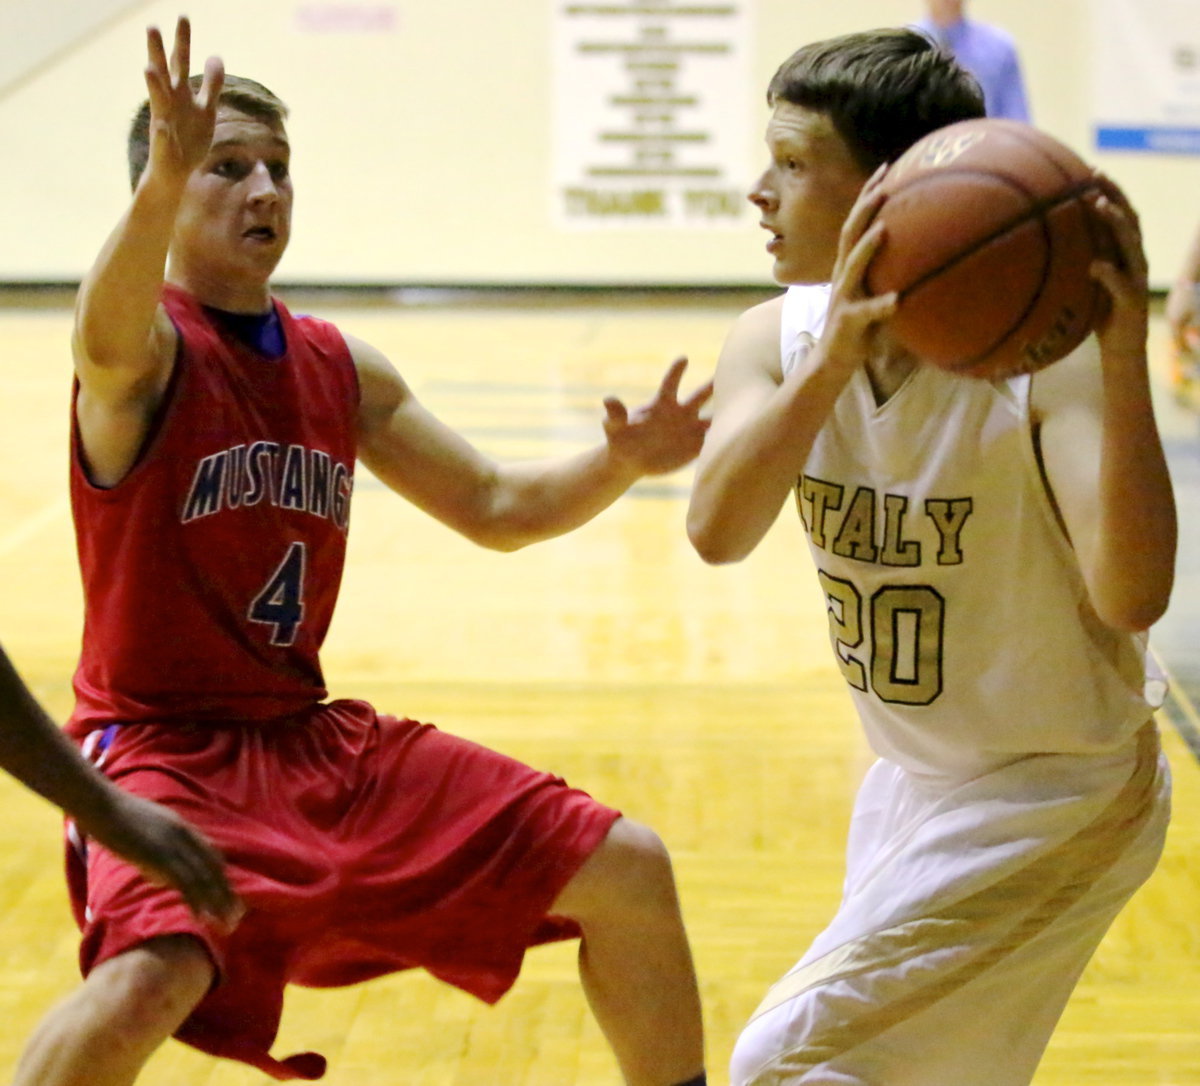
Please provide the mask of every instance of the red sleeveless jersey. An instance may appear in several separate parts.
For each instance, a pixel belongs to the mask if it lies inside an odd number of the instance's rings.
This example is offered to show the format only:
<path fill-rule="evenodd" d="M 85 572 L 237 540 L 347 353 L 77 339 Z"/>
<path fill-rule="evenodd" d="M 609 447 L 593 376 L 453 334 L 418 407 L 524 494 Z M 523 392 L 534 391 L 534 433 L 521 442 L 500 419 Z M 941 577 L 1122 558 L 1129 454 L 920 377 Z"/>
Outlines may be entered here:
<path fill-rule="evenodd" d="M 222 329 L 191 295 L 167 286 L 162 300 L 181 340 L 170 386 L 138 461 L 121 483 L 105 490 L 90 483 L 76 421 L 72 438 L 71 495 L 85 599 L 84 645 L 74 683 L 77 704 L 68 728 L 77 735 L 111 722 L 264 720 L 299 712 L 326 697 L 318 653 L 331 618 L 342 575 L 355 459 L 359 389 L 351 353 L 334 325 L 310 318 L 295 318 L 276 301 L 287 350 L 279 359 L 265 358 Z"/>

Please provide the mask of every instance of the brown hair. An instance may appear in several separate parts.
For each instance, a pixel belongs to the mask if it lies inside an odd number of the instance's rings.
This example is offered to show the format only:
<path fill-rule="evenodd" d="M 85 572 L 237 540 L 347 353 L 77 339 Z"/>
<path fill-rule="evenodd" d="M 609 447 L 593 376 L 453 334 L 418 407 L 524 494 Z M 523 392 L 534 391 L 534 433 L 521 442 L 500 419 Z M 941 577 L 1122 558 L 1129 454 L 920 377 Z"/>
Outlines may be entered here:
<path fill-rule="evenodd" d="M 782 101 L 826 114 L 860 166 L 869 174 L 885 161 L 892 161 L 927 133 L 954 122 L 984 116 L 983 94 L 976 80 L 947 52 L 915 30 L 890 28 L 849 34 L 803 46 L 779 67 L 770 83 L 766 97 L 770 106 Z"/>
<path fill-rule="evenodd" d="M 282 126 L 288 114 L 287 106 L 272 92 L 260 83 L 244 77 L 227 75 L 218 99 L 219 103 L 274 126 Z M 131 124 L 127 146 L 127 156 L 131 185 L 135 189 L 148 162 L 149 143 L 150 105 L 147 98 L 138 109 Z M 204 77 L 198 73 L 189 79 L 189 87 L 198 91 Z"/>

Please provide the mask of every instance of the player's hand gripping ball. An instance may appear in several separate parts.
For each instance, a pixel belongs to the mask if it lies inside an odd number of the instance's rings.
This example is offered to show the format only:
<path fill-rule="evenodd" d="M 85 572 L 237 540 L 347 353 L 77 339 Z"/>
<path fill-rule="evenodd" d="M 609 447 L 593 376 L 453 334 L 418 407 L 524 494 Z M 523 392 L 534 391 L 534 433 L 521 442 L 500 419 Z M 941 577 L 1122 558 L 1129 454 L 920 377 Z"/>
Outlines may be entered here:
<path fill-rule="evenodd" d="M 960 122 L 934 132 L 917 142 L 890 167 L 879 188 L 887 195 L 878 215 L 886 226 L 886 241 L 867 270 L 866 283 L 871 295 L 896 291 L 900 300 L 890 326 L 898 342 L 923 361 L 962 375 L 996 379 L 1037 370 L 1069 354 L 1106 315 L 1109 301 L 1106 291 L 1088 274 L 1094 258 L 1112 258 L 1117 250 L 1110 231 L 1090 206 L 1088 196 L 1100 188 L 1089 166 L 1064 144 L 1028 125 L 997 118 Z"/>

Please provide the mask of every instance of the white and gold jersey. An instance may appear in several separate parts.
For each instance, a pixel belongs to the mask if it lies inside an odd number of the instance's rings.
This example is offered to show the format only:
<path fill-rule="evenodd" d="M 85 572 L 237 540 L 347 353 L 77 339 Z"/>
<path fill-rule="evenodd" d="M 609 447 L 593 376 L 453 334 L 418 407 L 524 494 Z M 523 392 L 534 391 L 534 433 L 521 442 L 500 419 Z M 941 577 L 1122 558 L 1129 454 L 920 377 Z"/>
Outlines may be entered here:
<path fill-rule="evenodd" d="M 855 373 L 835 405 L 796 484 L 796 497 L 827 603 L 832 643 L 874 751 L 914 773 L 972 777 L 1029 754 L 1110 752 L 1125 743 L 1153 711 L 1143 696 L 1145 638 L 1109 629 L 1093 613 L 1074 553 L 1057 518 L 1038 463 L 1029 411 L 1029 376 L 996 383 L 953 376 L 921 365 L 885 403 L 877 405 L 865 369 Z M 819 286 L 790 288 L 784 303 L 780 345 L 785 374 L 800 363 L 822 328 L 830 291 Z"/>

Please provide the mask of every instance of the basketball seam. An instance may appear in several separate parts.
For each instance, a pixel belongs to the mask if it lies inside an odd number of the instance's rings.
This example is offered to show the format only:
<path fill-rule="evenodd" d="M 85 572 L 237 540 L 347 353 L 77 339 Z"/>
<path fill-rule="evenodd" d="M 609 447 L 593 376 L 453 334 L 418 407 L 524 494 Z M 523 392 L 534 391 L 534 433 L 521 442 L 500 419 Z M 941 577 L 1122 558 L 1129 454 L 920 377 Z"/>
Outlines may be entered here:
<path fill-rule="evenodd" d="M 1019 329 L 1038 303 L 1049 276 L 1050 262 L 1048 258 L 1043 264 L 1039 286 L 1019 315 L 1010 323 L 1009 327 L 984 350 L 952 368 L 953 372 L 959 372 L 973 368 L 1006 343 Z M 1057 198 L 1039 201 L 1031 213 L 1009 225 L 1018 225 L 1032 218 L 1035 211 L 1049 246 L 1048 229 L 1045 217 L 1045 212 L 1096 187 L 1095 182 L 1090 179 L 1074 184 Z M 1090 239 L 1095 237 L 1089 216 L 1085 216 L 1085 223 Z M 1095 290 L 1093 290 L 1088 323 L 1096 309 Z M 994 235 L 986 240 L 985 244 L 994 239 Z"/>
<path fill-rule="evenodd" d="M 1044 220 L 1044 213 L 1098 186 L 1091 179 L 1076 183 L 1052 197 L 1034 200 L 1029 190 L 1009 178 L 1001 177 L 1003 181 L 1029 197 L 1031 202 L 1019 216 L 1006 221 L 991 232 L 974 242 L 968 251 L 957 253 L 939 265 L 929 270 L 897 293 L 900 299 L 950 268 L 966 259 L 1015 227 L 1035 218 Z M 976 173 L 995 178 L 1000 175 L 978 170 L 945 171 L 937 176 L 945 176 L 945 172 L 953 172 L 961 174 Z M 918 184 L 920 178 L 911 183 Z"/>
<path fill-rule="evenodd" d="M 898 299 L 902 299 L 932 279 L 957 265 L 1011 230 L 1036 219 L 1046 244 L 1051 240 L 1047 216 L 1053 209 L 1100 187 L 1094 175 L 1075 180 L 1088 165 L 1064 148 L 1069 160 L 1064 162 L 1059 154 L 1051 153 L 1036 136 L 1036 130 L 1025 131 L 1024 126 L 1010 122 L 992 120 L 993 124 L 1004 126 L 1015 140 L 1067 183 L 1067 188 L 1051 197 L 1035 199 L 1029 187 L 1018 179 L 997 170 L 966 164 L 925 171 L 901 183 L 888 197 L 894 196 L 935 176 L 975 174 L 994 178 L 1025 198 L 1027 205 L 1020 214 L 992 231 L 973 245 L 969 252 L 957 254 L 897 292 Z M 954 372 L 970 371 L 1009 342 L 1036 307 L 1049 278 L 1051 259 L 1041 261 L 1040 281 L 1029 300 L 1015 320 L 983 350 L 956 365 L 945 367 Z M 1102 232 L 1095 218 L 1085 210 L 1084 225 L 1094 253 L 1101 251 Z M 1093 286 L 1086 322 L 1089 328 L 1095 320 L 1104 300 L 1101 290 Z"/>
<path fill-rule="evenodd" d="M 968 251 L 956 254 L 936 267 L 929 270 L 896 294 L 899 301 L 922 285 L 967 259 L 1015 227 L 1037 220 L 1044 233 L 1046 229 L 1045 214 L 1056 207 L 1098 187 L 1094 179 L 1090 178 L 1073 183 L 1053 196 L 1037 199 L 1028 188 L 1012 178 L 986 170 L 949 168 L 913 179 L 899 191 L 919 185 L 925 178 L 942 177 L 949 173 L 962 175 L 973 174 L 995 178 L 1024 195 L 1029 203 L 1020 215 L 1006 221 L 975 242 Z M 993 353 L 1015 333 L 1036 305 L 1047 280 L 1049 265 L 1048 261 L 1043 264 L 1040 281 L 1026 306 L 986 348 L 948 368 L 954 373 L 969 370 Z M 1088 236 L 1096 237 L 1088 219 Z M 1048 160 L 1056 168 L 1065 173 L 1053 160 Z M 1094 298 L 1090 309 L 1094 313 L 1096 305 Z"/>

